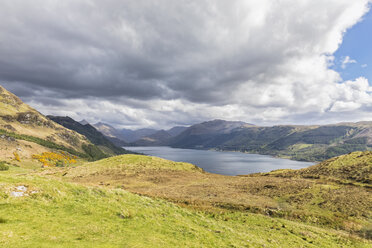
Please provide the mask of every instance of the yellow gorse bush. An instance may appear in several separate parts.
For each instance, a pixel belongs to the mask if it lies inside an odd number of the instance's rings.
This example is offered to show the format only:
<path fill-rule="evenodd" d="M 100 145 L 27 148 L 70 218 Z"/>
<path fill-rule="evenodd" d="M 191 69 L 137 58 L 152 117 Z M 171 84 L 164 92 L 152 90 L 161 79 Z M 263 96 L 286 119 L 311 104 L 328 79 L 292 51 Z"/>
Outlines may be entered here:
<path fill-rule="evenodd" d="M 41 154 L 36 154 L 32 155 L 32 158 L 38 160 L 42 165 L 47 167 L 56 166 L 63 166 L 73 164 L 77 163 L 76 162 L 76 156 L 72 156 L 64 152 L 58 152 L 60 153 L 52 152 L 45 152 Z"/>
<path fill-rule="evenodd" d="M 15 160 L 19 162 L 21 161 L 19 154 L 17 152 L 13 152 L 14 157 L 14 161 Z"/>

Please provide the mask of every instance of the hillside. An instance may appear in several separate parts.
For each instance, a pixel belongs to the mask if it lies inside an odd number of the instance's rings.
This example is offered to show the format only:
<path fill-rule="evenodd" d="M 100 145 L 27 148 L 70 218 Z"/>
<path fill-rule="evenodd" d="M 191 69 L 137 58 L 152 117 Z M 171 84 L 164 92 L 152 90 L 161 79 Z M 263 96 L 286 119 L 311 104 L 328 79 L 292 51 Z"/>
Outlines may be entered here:
<path fill-rule="evenodd" d="M 321 183 L 307 179 L 291 179 L 264 176 L 240 177 L 230 177 L 210 174 L 191 164 L 174 162 L 158 158 L 136 155 L 123 155 L 73 167 L 42 169 L 29 163 L 16 167 L 10 165 L 9 171 L 0 171 L 0 205 L 0 234 L 0 243 L 8 247 L 163 247 L 338 247 L 369 247 L 371 242 L 361 237 L 368 237 L 369 230 L 366 226 L 371 213 L 368 204 L 371 193 L 362 187 Z M 342 204 L 346 209 L 339 209 Z"/>
<path fill-rule="evenodd" d="M 108 139 L 113 143 L 116 145 L 121 147 L 124 146 L 128 145 L 125 135 L 119 130 L 116 129 L 110 125 L 105 123 L 100 122 L 98 123 L 92 125 L 92 126 L 105 136 Z"/>
<path fill-rule="evenodd" d="M 86 137 L 74 131 L 68 129 L 50 120 L 23 102 L 16 96 L 0 86 L 0 155 L 2 159 L 13 159 L 15 151 L 21 158 L 30 158 L 34 154 L 38 154 L 44 152 L 58 150 L 69 152 L 71 154 L 90 159 L 97 159 L 106 157 L 104 153 L 90 142 Z"/>
<path fill-rule="evenodd" d="M 180 134 L 188 128 L 183 126 L 177 126 L 167 130 L 160 130 L 150 135 L 141 138 L 129 144 L 132 146 L 161 146 L 168 145 L 172 140 L 172 139 Z"/>
<path fill-rule="evenodd" d="M 80 167 L 68 169 L 62 172 L 66 180 L 86 185 L 109 185 L 113 187 L 121 187 L 131 192 L 152 197 L 165 199 L 182 205 L 204 210 L 237 211 L 256 213 L 303 222 L 333 229 L 342 229 L 351 233 L 361 235 L 370 235 L 370 220 L 372 216 L 370 183 L 365 185 L 338 183 L 338 181 L 313 178 L 304 178 L 294 175 L 280 176 L 268 173 L 243 176 L 226 176 L 207 173 L 190 164 L 184 163 L 177 163 L 153 157 L 147 157 L 136 155 L 124 155 L 90 163 Z"/>
<path fill-rule="evenodd" d="M 371 150 L 366 152 L 355 152 L 330 159 L 322 162 L 317 165 L 302 169 L 298 170 L 280 170 L 269 173 L 271 175 L 287 177 L 298 177 L 309 178 L 324 179 L 347 183 L 354 182 L 366 184 L 372 184 L 372 154 Z"/>
<path fill-rule="evenodd" d="M 117 155 L 128 153 L 129 152 L 124 149 L 120 147 L 119 147 L 114 144 L 109 140 L 101 133 L 94 128 L 94 127 L 87 123 L 88 124 L 82 124 L 76 121 L 69 117 L 49 116 L 47 116 L 48 118 L 57 123 L 71 130 L 73 130 L 83 135 L 95 145 L 96 145 L 106 153 L 108 154 Z"/>
<path fill-rule="evenodd" d="M 149 136 L 157 132 L 158 130 L 147 128 L 140 129 L 136 130 L 124 129 L 119 130 L 105 123 L 100 122 L 93 125 L 95 128 L 107 137 L 112 141 L 119 141 L 130 142 L 134 142 L 144 137 Z"/>
<path fill-rule="evenodd" d="M 292 248 L 303 247 L 369 247 L 371 243 L 366 240 L 353 237 L 344 232 L 292 221 L 238 211 L 229 211 L 199 210 L 189 207 L 185 208 L 161 199 L 155 199 L 130 193 L 123 189 L 106 186 L 87 186 L 64 182 L 59 178 L 52 177 L 46 174 L 52 170 L 31 173 L 34 169 L 28 168 L 11 167 L 9 172 L 0 172 L 0 205 L 0 243 L 5 247 L 152 247 L 284 247 Z M 194 171 L 195 167 L 185 164 L 176 164 L 176 171 Z M 158 161 L 151 168 L 158 166 L 164 168 L 168 166 L 168 161 Z M 111 160 L 119 163 L 119 158 Z M 121 160 L 127 164 L 128 159 Z M 134 157 L 127 157 L 133 161 Z M 56 172 L 60 170 L 53 168 Z"/>
<path fill-rule="evenodd" d="M 171 128 L 165 131 L 173 137 L 177 136 L 187 129 L 189 127 L 183 126 L 176 126 Z"/>
<path fill-rule="evenodd" d="M 159 146 L 166 145 L 173 136 L 168 133 L 168 132 L 164 130 L 161 130 L 153 134 L 142 138 L 132 143 L 131 144 L 131 145 L 136 146 Z"/>
<path fill-rule="evenodd" d="M 169 144 L 173 147 L 184 148 L 200 148 L 204 149 L 213 148 L 217 144 L 224 142 L 223 137 L 227 136 L 236 129 L 246 126 L 254 126 L 243 122 L 236 122 L 220 120 L 214 120 L 206 122 L 194 125 L 188 128 L 177 136 L 170 140 Z"/>
<path fill-rule="evenodd" d="M 93 125 L 96 129 L 106 136 L 106 138 L 116 145 L 121 147 L 126 146 L 156 146 L 167 145 L 171 137 L 175 137 L 187 129 L 187 127 L 181 126 L 176 126 L 167 130 L 159 130 L 147 128 L 139 129 L 135 130 L 127 129 L 123 129 L 119 130 L 107 124 L 100 122 Z"/>
<path fill-rule="evenodd" d="M 233 126 L 230 128 L 218 130 L 215 126 L 220 126 L 214 121 L 191 126 L 179 135 L 170 140 L 167 145 L 179 148 L 208 149 L 214 149 L 255 153 L 277 156 L 306 161 L 320 161 L 351 152 L 356 151 L 372 150 L 372 122 L 344 123 L 332 125 L 318 126 L 284 126 L 262 127 L 249 125 Z"/>

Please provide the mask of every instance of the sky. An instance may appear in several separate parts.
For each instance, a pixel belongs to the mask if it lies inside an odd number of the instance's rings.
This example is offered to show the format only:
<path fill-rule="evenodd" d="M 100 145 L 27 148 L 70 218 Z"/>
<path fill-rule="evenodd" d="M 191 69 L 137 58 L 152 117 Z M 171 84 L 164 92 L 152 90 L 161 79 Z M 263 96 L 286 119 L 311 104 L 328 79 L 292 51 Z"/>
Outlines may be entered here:
<path fill-rule="evenodd" d="M 233 1 L 223 0 L 155 0 L 151 1 L 109 0 L 35 0 L 31 1 L 13 0 L 0 0 L 0 84 L 17 95 L 23 100 L 44 114 L 69 116 L 77 120 L 85 119 L 91 123 L 102 121 L 121 128 L 167 128 L 178 125 L 189 125 L 212 119 L 239 120 L 260 125 L 295 124 L 324 124 L 348 121 L 372 121 L 372 50 L 370 46 L 372 39 L 372 15 L 369 11 L 371 2 L 367 0 L 237 0 Z"/>
<path fill-rule="evenodd" d="M 362 76 L 368 79 L 371 85 L 372 79 L 372 50 L 371 46 L 372 42 L 372 11 L 369 11 L 363 18 L 360 22 L 355 25 L 349 30 L 348 30 L 344 36 L 343 41 L 339 48 L 336 52 L 335 55 L 337 63 L 332 68 L 338 71 L 344 80 L 352 80 L 355 78 Z M 345 64 L 345 59 L 350 62 Z"/>

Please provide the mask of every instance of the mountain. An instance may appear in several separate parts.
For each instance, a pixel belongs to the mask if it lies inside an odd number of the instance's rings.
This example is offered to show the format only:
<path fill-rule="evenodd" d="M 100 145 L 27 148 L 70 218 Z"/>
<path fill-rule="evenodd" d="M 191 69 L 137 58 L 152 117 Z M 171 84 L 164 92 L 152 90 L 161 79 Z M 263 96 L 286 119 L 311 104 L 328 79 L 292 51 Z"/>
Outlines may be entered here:
<path fill-rule="evenodd" d="M 132 143 L 131 144 L 131 145 L 136 146 L 159 146 L 166 145 L 172 137 L 168 132 L 164 130 L 161 130 L 149 136 L 144 137 Z"/>
<path fill-rule="evenodd" d="M 61 125 L 71 130 L 73 130 L 83 135 L 89 139 L 92 143 L 96 145 L 105 152 L 109 154 L 116 155 L 118 155 L 127 153 L 129 152 L 124 149 L 120 147 L 119 147 L 114 144 L 107 138 L 101 133 L 99 131 L 89 124 L 85 124 L 85 125 L 78 122 L 69 117 L 51 116 L 47 116 L 48 118 Z"/>
<path fill-rule="evenodd" d="M 94 127 L 100 132 L 107 137 L 112 138 L 120 139 L 121 140 L 125 142 L 126 141 L 124 135 L 118 130 L 108 124 L 100 122 L 99 123 L 93 124 L 93 128 Z"/>
<path fill-rule="evenodd" d="M 100 122 L 93 125 L 93 126 L 100 132 L 109 140 L 114 144 L 119 147 L 128 146 L 128 144 L 125 139 L 124 135 L 118 130 L 108 124 Z"/>
<path fill-rule="evenodd" d="M 111 141 L 116 143 L 123 142 L 121 146 L 122 146 L 128 145 L 127 142 L 133 142 L 138 140 L 144 137 L 149 136 L 155 133 L 160 130 L 147 128 L 135 130 L 127 129 L 123 129 L 119 130 L 105 123 L 100 122 L 93 125 L 95 128 L 111 140 Z"/>
<path fill-rule="evenodd" d="M 232 132 L 238 128 L 254 126 L 252 124 L 248 124 L 243 122 L 235 121 L 213 120 L 194 125 L 188 128 L 181 133 L 169 142 L 169 146 L 170 145 L 174 147 L 185 148 L 213 148 L 217 144 L 224 142 L 219 138 L 230 134 Z"/>
<path fill-rule="evenodd" d="M 137 129 L 138 130 L 124 129 L 119 130 L 105 123 L 100 122 L 93 125 L 96 129 L 105 135 L 111 142 L 120 147 L 124 146 L 133 145 L 155 145 L 166 144 L 170 137 L 176 136 L 183 132 L 188 127 L 181 126 L 177 126 L 172 128 L 168 130 L 158 130 L 149 128 Z M 126 143 L 130 142 L 131 144 Z"/>
<path fill-rule="evenodd" d="M 209 149 L 214 149 L 263 154 L 277 156 L 306 161 L 320 161 L 351 152 L 356 151 L 372 150 L 372 122 L 342 123 L 332 125 L 302 126 L 286 125 L 266 127 L 255 126 L 238 122 L 230 123 L 219 120 L 206 122 L 192 126 L 171 140 L 167 145 L 180 148 Z"/>
<path fill-rule="evenodd" d="M 107 157 L 99 148 L 94 145 L 84 136 L 74 131 L 68 129 L 58 124 L 47 118 L 40 113 L 23 102 L 16 96 L 0 86 L 0 156 L 3 158 L 13 158 L 16 152 L 20 158 L 31 158 L 32 155 L 48 151 L 60 150 L 75 155 L 93 160 L 95 159 Z"/>
<path fill-rule="evenodd" d="M 168 130 L 166 130 L 167 133 L 174 137 L 177 136 L 187 129 L 189 127 L 181 126 L 176 126 Z"/>
<path fill-rule="evenodd" d="M 142 129 L 133 130 L 127 129 L 122 129 L 121 132 L 122 134 L 128 142 L 134 142 L 140 139 L 154 134 L 159 131 L 159 130 L 148 128 L 144 128 Z"/>
<path fill-rule="evenodd" d="M 78 122 L 81 123 L 79 124 L 86 125 L 90 123 L 84 119 Z"/>
<path fill-rule="evenodd" d="M 131 143 L 130 145 L 135 146 L 161 146 L 168 145 L 171 141 L 172 138 L 177 136 L 181 133 L 187 129 L 187 127 L 181 126 L 177 126 L 167 130 L 161 130 L 154 133 L 148 136 L 143 137 Z"/>

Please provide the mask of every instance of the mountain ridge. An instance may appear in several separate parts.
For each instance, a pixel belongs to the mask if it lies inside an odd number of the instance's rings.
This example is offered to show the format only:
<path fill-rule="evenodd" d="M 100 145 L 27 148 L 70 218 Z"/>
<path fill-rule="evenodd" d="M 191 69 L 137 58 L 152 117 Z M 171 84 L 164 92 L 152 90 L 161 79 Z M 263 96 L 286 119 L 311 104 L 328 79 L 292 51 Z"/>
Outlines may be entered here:
<path fill-rule="evenodd" d="M 70 117 L 67 116 L 65 117 L 48 115 L 47 117 L 57 123 L 71 130 L 73 130 L 83 135 L 89 139 L 92 143 L 98 146 L 108 154 L 117 155 L 128 153 L 124 148 L 119 147 L 114 144 L 95 128 L 91 125 L 89 123 L 85 124 L 81 124 L 81 123 L 74 120 Z"/>
<path fill-rule="evenodd" d="M 74 155 L 85 157 L 91 159 L 97 159 L 107 157 L 99 148 L 94 145 L 84 136 L 72 130 L 68 129 L 49 119 L 36 110 L 26 104 L 18 97 L 1 86 L 0 87 L 0 153 L 1 157 L 10 159 L 15 156 L 19 158 L 29 158 L 35 154 L 57 150 L 61 150 Z"/>

